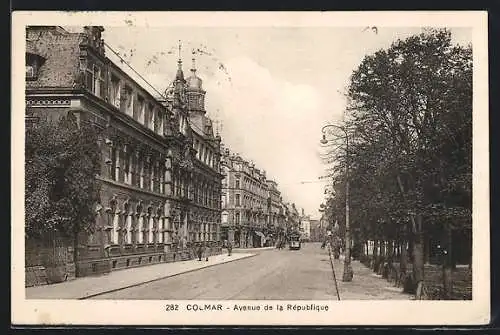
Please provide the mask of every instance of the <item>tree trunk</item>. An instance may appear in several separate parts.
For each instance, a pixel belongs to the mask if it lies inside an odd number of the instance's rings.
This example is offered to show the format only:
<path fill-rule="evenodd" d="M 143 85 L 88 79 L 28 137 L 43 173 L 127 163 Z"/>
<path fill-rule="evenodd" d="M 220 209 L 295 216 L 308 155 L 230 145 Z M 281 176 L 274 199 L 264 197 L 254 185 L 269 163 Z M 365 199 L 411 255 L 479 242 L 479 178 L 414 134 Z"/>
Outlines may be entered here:
<path fill-rule="evenodd" d="M 79 237 L 78 239 L 79 232 L 79 228 L 77 224 L 74 224 L 73 229 L 73 260 L 75 268 L 75 277 L 79 277 L 80 275 L 80 271 L 78 262 L 79 256 L 78 258 L 79 244 Z"/>
<path fill-rule="evenodd" d="M 400 243 L 400 254 L 399 252 L 400 260 L 399 275 L 397 279 L 396 285 L 399 287 L 403 285 L 404 284 L 404 280 L 406 277 L 407 270 L 408 266 L 408 261 L 407 244 L 406 246 L 407 242 L 406 240 L 402 240 Z"/>
<path fill-rule="evenodd" d="M 443 258 L 443 298 L 449 301 L 452 297 L 452 290 L 453 292 L 452 285 L 453 258 L 452 241 L 452 230 L 450 224 L 446 222 L 445 229 L 445 248 Z"/>
<path fill-rule="evenodd" d="M 422 229 L 422 215 L 418 213 L 415 217 L 414 230 L 413 253 L 413 257 L 412 261 L 413 265 L 413 274 L 414 282 L 416 289 L 415 298 L 418 300 L 422 300 L 427 298 L 426 288 L 424 282 L 424 243 Z"/>
<path fill-rule="evenodd" d="M 373 254 L 372 257 L 372 270 L 376 271 L 376 267 L 378 255 L 378 240 L 374 240 Z"/>
<path fill-rule="evenodd" d="M 394 250 L 394 243 L 392 240 L 388 242 L 387 249 L 387 266 L 385 270 L 384 269 L 383 277 L 388 279 L 389 281 L 393 280 L 392 267 L 393 258 Z"/>
<path fill-rule="evenodd" d="M 377 274 L 382 275 L 383 277 L 384 268 L 386 257 L 386 241 L 382 240 L 380 243 L 380 255 L 378 263 L 378 269 Z"/>
<path fill-rule="evenodd" d="M 431 247 L 430 238 L 431 234 L 427 233 L 425 233 L 424 237 L 425 241 L 425 245 L 424 254 L 425 264 L 429 264 L 430 262 Z"/>

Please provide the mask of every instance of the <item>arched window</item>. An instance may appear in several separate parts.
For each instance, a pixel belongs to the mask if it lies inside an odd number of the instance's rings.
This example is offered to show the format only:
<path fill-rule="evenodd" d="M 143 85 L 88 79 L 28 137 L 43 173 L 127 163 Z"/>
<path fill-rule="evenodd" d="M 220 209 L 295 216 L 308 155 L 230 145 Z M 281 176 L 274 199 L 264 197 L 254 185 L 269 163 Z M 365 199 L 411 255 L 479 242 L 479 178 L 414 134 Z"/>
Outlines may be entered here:
<path fill-rule="evenodd" d="M 115 212 L 113 214 L 113 222 L 112 239 L 112 243 L 115 244 L 119 244 L 119 214 Z"/>

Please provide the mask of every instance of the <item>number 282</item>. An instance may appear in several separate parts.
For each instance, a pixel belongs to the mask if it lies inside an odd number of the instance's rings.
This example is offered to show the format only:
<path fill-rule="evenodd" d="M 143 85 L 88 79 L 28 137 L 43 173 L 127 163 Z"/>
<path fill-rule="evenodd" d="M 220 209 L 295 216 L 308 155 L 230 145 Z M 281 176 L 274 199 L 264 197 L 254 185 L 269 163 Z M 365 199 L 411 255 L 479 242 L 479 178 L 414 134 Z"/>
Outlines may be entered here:
<path fill-rule="evenodd" d="M 176 304 L 167 304 L 169 305 L 165 305 L 165 311 L 178 311 L 178 305 Z"/>

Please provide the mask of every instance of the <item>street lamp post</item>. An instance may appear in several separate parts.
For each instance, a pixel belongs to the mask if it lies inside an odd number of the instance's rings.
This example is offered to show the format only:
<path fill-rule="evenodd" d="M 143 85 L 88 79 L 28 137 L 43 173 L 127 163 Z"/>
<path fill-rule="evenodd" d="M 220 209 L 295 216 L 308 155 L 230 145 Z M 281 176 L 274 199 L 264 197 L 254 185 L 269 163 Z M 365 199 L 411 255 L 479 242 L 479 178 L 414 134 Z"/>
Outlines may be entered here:
<path fill-rule="evenodd" d="M 352 281 L 353 276 L 353 272 L 351 262 L 351 244 L 350 227 L 349 214 L 350 210 L 349 205 L 349 139 L 347 131 L 345 128 L 331 124 L 323 126 L 322 130 L 323 136 L 321 142 L 323 145 L 328 143 L 325 132 L 327 128 L 332 127 L 340 130 L 344 132 L 345 136 L 346 148 L 346 171 L 345 194 L 345 225 L 346 229 L 345 234 L 345 244 L 346 246 L 344 264 L 343 281 L 348 282 Z"/>

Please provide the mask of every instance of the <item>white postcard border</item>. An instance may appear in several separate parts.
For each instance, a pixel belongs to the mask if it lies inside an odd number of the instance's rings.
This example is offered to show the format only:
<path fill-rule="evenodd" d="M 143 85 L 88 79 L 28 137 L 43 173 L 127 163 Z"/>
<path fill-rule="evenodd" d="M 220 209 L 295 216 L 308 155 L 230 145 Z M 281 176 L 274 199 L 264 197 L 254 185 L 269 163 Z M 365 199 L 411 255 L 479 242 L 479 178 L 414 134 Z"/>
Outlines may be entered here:
<path fill-rule="evenodd" d="M 11 320 L 13 324 L 172 325 L 413 325 L 467 325 L 488 323 L 490 316 L 489 190 L 488 73 L 487 12 L 465 12 L 426 11 L 420 12 L 247 12 L 13 12 L 12 25 L 12 157 L 12 179 L 11 288 L 12 305 Z M 125 26 L 124 20 L 131 20 L 135 26 L 205 26 L 246 27 L 263 26 L 337 26 L 341 27 L 366 26 L 417 27 L 425 26 L 440 27 L 471 27 L 473 31 L 473 50 L 474 64 L 473 89 L 473 301 L 465 301 L 276 301 L 132 301 L 114 300 L 110 301 L 68 300 L 29 300 L 25 299 L 24 274 L 24 102 L 24 78 L 25 26 L 30 25 L 88 25 Z M 282 311 L 236 312 L 232 310 L 234 305 L 260 305 L 262 310 L 267 305 L 303 304 L 329 305 L 329 312 L 308 311 L 304 312 Z M 185 309 L 188 304 L 224 304 L 224 310 L 220 312 L 190 312 Z M 171 303 L 179 304 L 179 311 L 165 312 L 165 305 Z"/>

